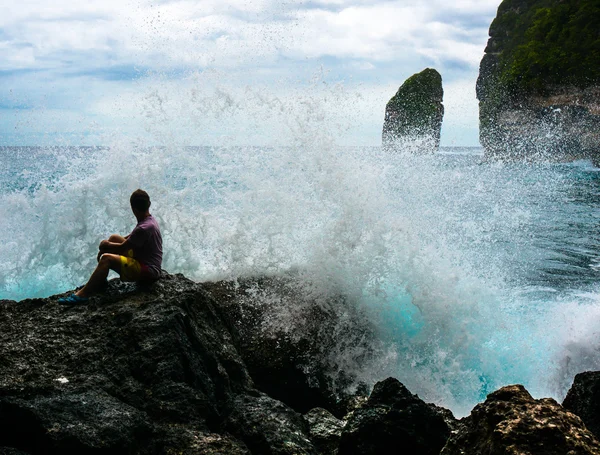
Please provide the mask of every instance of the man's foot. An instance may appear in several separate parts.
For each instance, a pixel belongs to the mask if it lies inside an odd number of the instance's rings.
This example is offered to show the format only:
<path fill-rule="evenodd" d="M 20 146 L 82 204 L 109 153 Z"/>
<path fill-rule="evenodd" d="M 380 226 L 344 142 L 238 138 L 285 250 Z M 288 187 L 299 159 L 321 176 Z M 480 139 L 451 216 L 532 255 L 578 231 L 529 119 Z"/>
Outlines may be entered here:
<path fill-rule="evenodd" d="M 64 297 L 58 299 L 58 302 L 62 304 L 83 304 L 88 302 L 89 298 L 85 297 L 81 297 L 75 294 L 71 294 L 70 296 Z"/>

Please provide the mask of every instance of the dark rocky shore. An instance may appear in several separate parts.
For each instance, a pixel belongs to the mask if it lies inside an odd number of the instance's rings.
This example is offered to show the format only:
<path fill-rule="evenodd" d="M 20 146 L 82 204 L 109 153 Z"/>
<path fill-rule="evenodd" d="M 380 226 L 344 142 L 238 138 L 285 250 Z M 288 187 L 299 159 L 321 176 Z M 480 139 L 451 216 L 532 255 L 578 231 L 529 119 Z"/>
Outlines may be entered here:
<path fill-rule="evenodd" d="M 112 280 L 105 294 L 94 298 L 86 305 L 66 306 L 57 302 L 59 296 L 15 302 L 0 300 L 0 454 L 445 454 L 600 454 L 598 431 L 600 372 L 578 375 L 563 407 L 551 399 L 534 400 L 522 386 L 507 386 L 493 393 L 467 417 L 457 421 L 450 411 L 422 401 L 392 377 L 368 390 L 332 352 L 352 351 L 352 362 L 368 364 L 373 354 L 372 331 L 359 312 L 346 305 L 343 297 L 306 292 L 299 294 L 298 277 L 249 279 L 227 282 L 197 284 L 180 275 L 169 275 L 147 290 Z M 288 309 L 287 325 L 272 319 L 272 306 Z"/>

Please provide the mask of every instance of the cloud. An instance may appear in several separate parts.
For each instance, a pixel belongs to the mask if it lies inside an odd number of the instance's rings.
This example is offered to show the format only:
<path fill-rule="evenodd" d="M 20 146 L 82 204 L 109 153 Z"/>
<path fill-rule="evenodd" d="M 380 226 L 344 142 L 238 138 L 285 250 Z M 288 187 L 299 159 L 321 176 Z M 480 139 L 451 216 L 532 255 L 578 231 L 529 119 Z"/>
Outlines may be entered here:
<path fill-rule="evenodd" d="M 6 41 L 2 41 L 0 44 L 0 70 L 18 70 L 33 67 L 35 64 L 35 56 L 33 47 L 31 45 L 19 43 L 13 43 Z"/>
<path fill-rule="evenodd" d="M 266 0 L 252 2 L 237 0 L 224 1 L 210 0 L 201 2 L 179 1 L 157 3 L 143 2 L 129 4 L 112 0 L 102 2 L 30 1 L 11 8 L 5 6 L 0 24 L 5 33 L 0 39 L 5 68 L 32 68 L 65 67 L 71 65 L 94 66 L 94 60 L 84 54 L 92 51 L 97 57 L 97 66 L 109 64 L 156 66 L 161 68 L 185 65 L 192 67 L 213 66 L 229 68 L 242 65 L 274 64 L 280 57 L 313 59 L 328 56 L 382 60 L 402 60 L 404 55 L 422 54 L 430 57 L 439 54 L 430 50 L 444 46 L 444 55 L 455 45 L 454 59 L 464 58 L 466 64 L 473 65 L 473 52 L 464 53 L 465 44 L 480 45 L 487 36 L 487 27 L 469 28 L 484 15 L 490 18 L 497 2 L 459 2 L 450 6 L 442 2 L 401 2 L 325 1 L 306 4 L 299 2 L 284 3 Z M 63 58 L 78 52 L 82 59 Z M 451 18 L 451 22 L 443 22 L 444 17 Z M 334 5 L 336 10 L 326 9 Z"/>
<path fill-rule="evenodd" d="M 453 62 L 461 61 L 467 66 L 476 67 L 481 59 L 483 45 L 487 37 L 487 28 L 463 29 L 456 23 L 445 23 L 438 20 L 439 12 L 423 2 L 418 5 L 408 5 L 396 2 L 346 8 L 339 12 L 320 10 L 312 10 L 298 13 L 302 26 L 297 28 L 302 35 L 291 42 L 290 47 L 296 54 L 316 58 L 325 55 L 333 55 L 337 57 L 358 58 L 380 61 L 407 61 L 421 55 L 438 64 L 443 64 L 446 59 Z M 312 39 L 303 39 L 309 35 Z"/>
<path fill-rule="evenodd" d="M 479 63 L 487 40 L 487 30 L 500 0 L 461 0 L 454 2 L 414 0 L 399 1 L 345 0 L 280 1 L 276 0 L 216 0 L 190 1 L 110 0 L 83 2 L 60 0 L 7 0 L 0 6 L 0 103 L 7 108 L 38 106 L 40 110 L 62 115 L 69 120 L 63 127 L 85 129 L 92 121 L 107 126 L 116 124 L 114 110 L 97 108 L 118 105 L 121 112 L 140 109 L 140 102 L 130 103 L 136 97 L 135 90 L 144 92 L 160 78 L 174 86 L 185 87 L 192 73 L 225 74 L 231 92 L 246 87 L 272 87 L 265 92 L 278 92 L 282 98 L 291 99 L 295 90 L 307 90 L 312 76 L 322 66 L 335 78 L 346 81 L 349 86 L 365 89 L 361 110 L 377 120 L 365 119 L 364 132 L 366 142 L 375 143 L 379 140 L 380 111 L 404 79 L 428 66 L 436 67 L 442 74 L 445 84 L 460 83 L 474 86 Z M 465 107 L 470 113 L 461 117 L 473 119 L 477 108 L 471 103 Z M 130 131 L 141 129 L 128 120 Z M 48 121 L 52 128 L 61 128 L 55 121 Z M 455 110 L 447 116 L 451 125 Z M 35 121 L 44 124 L 41 114 Z M 75 118 L 85 119 L 71 125 Z"/>

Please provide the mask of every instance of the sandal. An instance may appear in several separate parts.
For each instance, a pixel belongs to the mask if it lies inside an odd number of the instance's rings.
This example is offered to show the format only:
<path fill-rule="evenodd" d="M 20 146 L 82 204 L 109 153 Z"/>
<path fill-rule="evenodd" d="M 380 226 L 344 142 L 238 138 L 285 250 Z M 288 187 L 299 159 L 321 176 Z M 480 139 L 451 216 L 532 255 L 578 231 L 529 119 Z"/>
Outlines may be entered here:
<path fill-rule="evenodd" d="M 81 297 L 75 294 L 68 295 L 70 296 L 59 298 L 58 301 L 59 303 L 68 304 L 80 304 L 87 303 L 90 299 L 86 297 Z"/>

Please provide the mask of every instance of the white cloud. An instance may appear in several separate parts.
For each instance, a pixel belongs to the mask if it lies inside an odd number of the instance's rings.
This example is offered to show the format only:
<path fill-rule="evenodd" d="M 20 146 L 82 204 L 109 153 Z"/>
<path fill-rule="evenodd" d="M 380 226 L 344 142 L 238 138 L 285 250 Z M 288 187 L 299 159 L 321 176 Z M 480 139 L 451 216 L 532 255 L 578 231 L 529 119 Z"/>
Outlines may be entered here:
<path fill-rule="evenodd" d="M 487 35 L 487 30 L 462 30 L 455 24 L 439 22 L 439 16 L 465 16 L 491 13 L 496 3 L 465 1 L 450 5 L 442 2 L 334 2 L 339 11 L 316 8 L 304 8 L 301 2 L 282 3 L 274 1 L 181 1 L 153 4 L 149 2 L 125 3 L 112 0 L 101 2 L 29 1 L 11 7 L 5 5 L 0 12 L 0 26 L 10 38 L 4 45 L 16 50 L 16 43 L 29 43 L 40 66 L 45 67 L 50 59 L 61 60 L 61 53 L 84 51 L 114 53 L 123 64 L 171 66 L 200 64 L 230 67 L 242 64 L 256 64 L 258 60 L 274 61 L 280 56 L 299 58 L 317 58 L 325 55 L 340 58 L 363 58 L 373 60 L 403 60 L 403 56 L 418 53 L 441 58 L 456 44 L 455 59 L 462 59 L 471 66 L 477 57 L 466 44 L 481 46 Z"/>
<path fill-rule="evenodd" d="M 432 18 L 440 12 L 422 4 L 418 6 L 406 6 L 401 3 L 387 3 L 366 6 L 352 7 L 336 12 L 321 10 L 312 10 L 298 13 L 302 26 L 297 28 L 303 36 L 295 39 L 291 46 L 299 54 L 314 58 L 326 55 L 333 55 L 339 57 L 361 58 L 381 61 L 404 60 L 417 54 L 421 54 L 435 61 L 442 61 L 446 59 L 461 61 L 466 65 L 474 67 L 478 65 L 487 36 L 487 29 L 472 30 L 459 28 L 456 24 L 444 23 Z"/>
<path fill-rule="evenodd" d="M 33 49 L 30 47 L 16 46 L 12 43 L 8 42 L 0 42 L 0 70 L 22 69 L 33 66 L 35 62 L 35 57 Z"/>
<path fill-rule="evenodd" d="M 13 89 L 13 96 L 26 96 L 29 104 L 43 98 L 46 107 L 53 109 L 61 98 L 78 100 L 77 115 L 111 124 L 117 113 L 99 109 L 111 97 L 133 98 L 143 82 L 131 83 L 126 72 L 122 81 L 102 81 L 113 68 L 140 68 L 142 77 L 147 70 L 165 74 L 170 84 L 185 86 L 189 72 L 215 70 L 227 75 L 230 90 L 278 83 L 276 90 L 284 98 L 308 83 L 311 74 L 321 65 L 344 79 L 354 79 L 368 87 L 357 106 L 370 116 L 364 127 L 366 142 L 377 142 L 385 104 L 405 78 L 427 66 L 434 66 L 443 74 L 445 85 L 461 80 L 474 88 L 478 67 L 487 39 L 487 29 L 501 0 L 444 2 L 440 0 L 426 1 L 317 0 L 307 4 L 300 0 L 282 2 L 277 0 L 184 0 L 153 2 L 149 0 L 111 0 L 80 2 L 68 0 L 7 0 L 0 5 L 0 71 L 31 69 L 45 70 L 38 78 L 5 79 L 0 91 L 0 100 L 7 97 L 6 90 Z M 450 108 L 446 117 L 451 126 L 454 116 L 473 119 L 473 114 L 463 115 Z M 78 74 L 89 75 L 89 83 L 73 77 Z M 469 113 L 476 112 L 470 102 L 465 108 Z M 123 102 L 119 108 L 123 112 L 129 110 Z M 452 85 L 446 85 L 448 94 L 453 92 Z"/>

